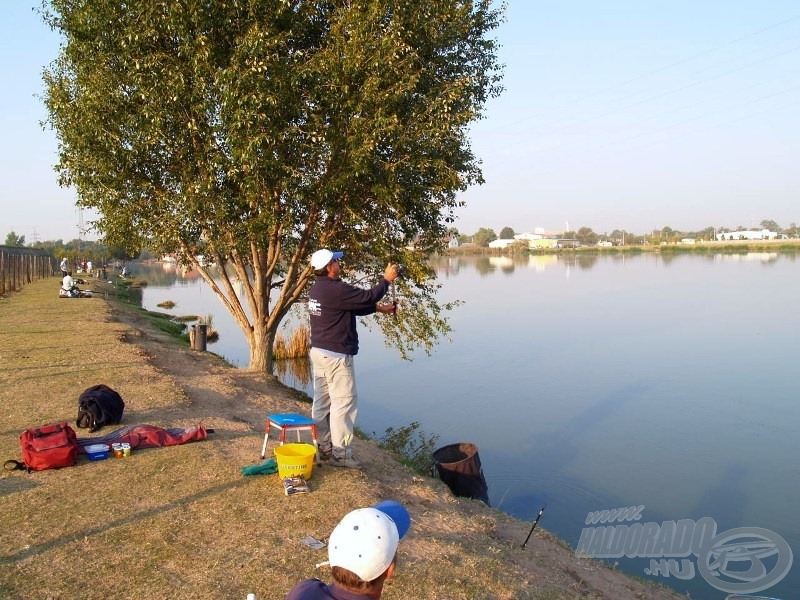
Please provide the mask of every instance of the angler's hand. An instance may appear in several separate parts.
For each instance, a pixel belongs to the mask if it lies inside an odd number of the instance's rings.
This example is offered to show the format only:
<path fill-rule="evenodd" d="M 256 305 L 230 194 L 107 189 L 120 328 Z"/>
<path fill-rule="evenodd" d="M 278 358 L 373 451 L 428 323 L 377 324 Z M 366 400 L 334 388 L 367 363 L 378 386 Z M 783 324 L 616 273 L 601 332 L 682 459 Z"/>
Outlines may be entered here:
<path fill-rule="evenodd" d="M 391 283 L 399 276 L 399 268 L 397 264 L 393 263 L 389 263 L 386 268 L 383 276 L 385 280 Z"/>
<path fill-rule="evenodd" d="M 377 304 L 376 307 L 377 312 L 388 314 L 396 314 L 397 307 L 395 303 L 390 303 L 386 304 Z"/>

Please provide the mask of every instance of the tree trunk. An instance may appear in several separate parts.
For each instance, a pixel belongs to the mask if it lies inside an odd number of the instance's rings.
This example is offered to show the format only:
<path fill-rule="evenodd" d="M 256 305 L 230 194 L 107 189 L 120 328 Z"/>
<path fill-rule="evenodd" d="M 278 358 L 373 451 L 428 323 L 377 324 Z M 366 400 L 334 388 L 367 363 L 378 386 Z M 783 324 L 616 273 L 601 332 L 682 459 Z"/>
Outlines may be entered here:
<path fill-rule="evenodd" d="M 260 336 L 258 331 L 254 332 L 250 346 L 250 356 L 249 369 L 272 374 L 273 364 L 273 345 L 275 332 L 270 330 L 265 329 Z"/>

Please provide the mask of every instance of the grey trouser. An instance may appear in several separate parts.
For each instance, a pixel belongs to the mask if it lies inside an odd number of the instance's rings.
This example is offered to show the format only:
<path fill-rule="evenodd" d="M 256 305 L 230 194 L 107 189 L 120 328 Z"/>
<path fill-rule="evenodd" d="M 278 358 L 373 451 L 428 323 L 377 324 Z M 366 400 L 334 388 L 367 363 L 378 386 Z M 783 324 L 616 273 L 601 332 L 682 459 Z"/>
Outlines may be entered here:
<path fill-rule="evenodd" d="M 357 412 L 357 397 L 353 356 L 343 358 L 328 356 L 324 350 L 312 347 L 310 353 L 314 379 L 314 396 L 311 415 L 317 426 L 320 452 L 326 453 L 332 450 L 334 456 L 339 459 L 351 457 L 350 446 L 352 439 Z"/>

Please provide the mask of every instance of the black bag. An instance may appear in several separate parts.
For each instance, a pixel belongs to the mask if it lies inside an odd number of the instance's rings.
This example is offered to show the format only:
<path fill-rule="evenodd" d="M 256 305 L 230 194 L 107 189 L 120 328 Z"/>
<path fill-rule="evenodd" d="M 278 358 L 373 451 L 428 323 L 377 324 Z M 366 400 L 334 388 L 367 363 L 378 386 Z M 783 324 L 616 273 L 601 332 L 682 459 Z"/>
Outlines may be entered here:
<path fill-rule="evenodd" d="M 124 402 L 118 392 L 103 384 L 88 387 L 80 396 L 79 401 L 78 414 L 76 423 L 79 428 L 89 428 L 92 433 L 107 424 L 119 424 L 122 418 L 124 407 Z"/>

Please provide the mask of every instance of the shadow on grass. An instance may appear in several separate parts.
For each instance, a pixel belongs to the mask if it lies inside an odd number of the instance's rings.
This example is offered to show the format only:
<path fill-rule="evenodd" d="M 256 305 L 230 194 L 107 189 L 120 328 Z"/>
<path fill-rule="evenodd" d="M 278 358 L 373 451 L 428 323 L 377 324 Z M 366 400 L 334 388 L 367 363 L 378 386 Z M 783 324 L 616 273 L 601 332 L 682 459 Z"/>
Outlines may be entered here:
<path fill-rule="evenodd" d="M 0 565 L 12 564 L 52 550 L 57 549 L 93 536 L 99 535 L 116 528 L 130 525 L 145 519 L 163 514 L 190 504 L 199 500 L 233 489 L 247 485 L 247 481 L 243 479 L 215 486 L 188 496 L 174 500 L 161 506 L 138 512 L 126 517 L 111 521 L 101 526 L 85 529 L 48 542 L 27 547 L 16 553 L 0 557 Z"/>

